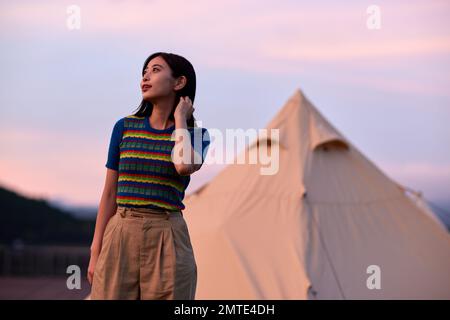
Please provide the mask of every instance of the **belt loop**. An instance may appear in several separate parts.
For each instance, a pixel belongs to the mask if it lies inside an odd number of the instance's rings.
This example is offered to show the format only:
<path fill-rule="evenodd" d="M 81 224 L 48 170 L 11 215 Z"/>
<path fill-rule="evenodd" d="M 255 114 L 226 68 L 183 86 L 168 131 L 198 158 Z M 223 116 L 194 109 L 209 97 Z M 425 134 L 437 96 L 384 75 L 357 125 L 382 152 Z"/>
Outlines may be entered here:
<path fill-rule="evenodd" d="M 122 218 L 125 218 L 126 216 L 126 209 L 128 208 L 121 207 L 120 209 L 119 207 L 119 212 Z"/>

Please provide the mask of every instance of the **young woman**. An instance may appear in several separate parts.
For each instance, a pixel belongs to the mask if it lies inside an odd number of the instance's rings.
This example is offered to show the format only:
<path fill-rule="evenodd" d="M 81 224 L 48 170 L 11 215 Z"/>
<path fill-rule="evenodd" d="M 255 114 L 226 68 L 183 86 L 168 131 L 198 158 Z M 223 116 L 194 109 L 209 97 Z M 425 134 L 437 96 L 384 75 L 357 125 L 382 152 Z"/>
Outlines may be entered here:
<path fill-rule="evenodd" d="M 91 299 L 195 299 L 197 268 L 187 225 L 182 214 L 185 190 L 190 181 L 190 175 L 201 168 L 209 143 L 209 138 L 207 129 L 196 127 L 192 105 L 195 97 L 196 79 L 194 68 L 188 60 L 176 54 L 157 52 L 148 57 L 144 63 L 140 85 L 143 99 L 136 113 L 119 119 L 113 128 L 108 154 L 106 180 L 98 211 L 87 276 L 91 286 Z"/>

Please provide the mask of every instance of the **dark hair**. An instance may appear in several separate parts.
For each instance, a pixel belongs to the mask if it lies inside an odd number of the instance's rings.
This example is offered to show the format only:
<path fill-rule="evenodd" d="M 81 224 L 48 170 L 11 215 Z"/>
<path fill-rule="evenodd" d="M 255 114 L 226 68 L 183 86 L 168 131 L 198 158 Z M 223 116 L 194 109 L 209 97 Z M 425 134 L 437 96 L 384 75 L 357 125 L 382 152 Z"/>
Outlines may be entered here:
<path fill-rule="evenodd" d="M 145 60 L 142 71 L 142 76 L 144 75 L 144 71 L 148 63 L 154 58 L 160 55 L 170 67 L 172 76 L 175 78 L 182 76 L 186 76 L 187 80 L 185 85 L 181 90 L 177 90 L 175 100 L 169 118 L 173 121 L 175 121 L 174 114 L 175 109 L 179 102 L 181 96 L 188 96 L 194 104 L 196 87 L 196 75 L 193 66 L 188 60 L 181 56 L 176 54 L 163 52 L 156 52 L 151 55 Z M 150 102 L 143 99 L 140 104 L 137 112 L 132 115 L 140 117 L 145 116 L 150 116 L 153 109 L 153 104 Z M 195 119 L 193 113 L 187 121 L 187 127 L 195 127 Z"/>

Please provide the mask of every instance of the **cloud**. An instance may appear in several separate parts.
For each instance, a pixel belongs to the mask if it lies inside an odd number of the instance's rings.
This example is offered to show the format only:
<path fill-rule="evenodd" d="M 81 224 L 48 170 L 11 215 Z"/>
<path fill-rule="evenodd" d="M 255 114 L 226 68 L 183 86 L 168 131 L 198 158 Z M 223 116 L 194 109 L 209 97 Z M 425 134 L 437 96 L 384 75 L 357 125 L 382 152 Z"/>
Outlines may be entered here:
<path fill-rule="evenodd" d="M 351 73 L 346 73 L 342 72 L 337 74 L 331 73 L 326 79 L 338 85 L 346 84 L 355 87 L 362 87 L 381 90 L 387 92 L 391 92 L 412 95 L 416 96 L 421 95 L 431 96 L 450 97 L 450 92 L 449 88 L 450 78 L 446 79 L 436 79 L 428 75 L 418 74 L 412 77 L 405 77 L 401 75 L 392 76 L 380 75 L 374 75 L 369 73 L 362 75 Z M 450 105 L 444 105 L 443 107 L 450 109 Z M 430 105 L 424 105 L 425 108 L 430 108 Z"/>
<path fill-rule="evenodd" d="M 450 36 L 446 37 L 442 37 L 415 39 L 396 39 L 378 42 L 372 41 L 345 43 L 336 43 L 332 44 L 324 42 L 311 46 L 307 44 L 287 42 L 281 43 L 267 43 L 263 49 L 266 55 L 272 58 L 292 60 L 317 61 L 337 61 L 344 60 L 386 58 L 403 58 L 406 56 L 411 57 L 417 55 L 446 54 L 450 54 Z"/>

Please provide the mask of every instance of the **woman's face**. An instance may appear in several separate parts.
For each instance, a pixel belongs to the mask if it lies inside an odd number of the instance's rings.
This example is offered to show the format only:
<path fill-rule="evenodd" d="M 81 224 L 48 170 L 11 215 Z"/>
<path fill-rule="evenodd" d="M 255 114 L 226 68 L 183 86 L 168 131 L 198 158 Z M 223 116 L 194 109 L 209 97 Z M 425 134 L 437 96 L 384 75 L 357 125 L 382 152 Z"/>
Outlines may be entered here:
<path fill-rule="evenodd" d="M 160 55 L 150 60 L 145 69 L 140 85 L 144 101 L 149 101 L 151 102 L 158 98 L 165 97 L 175 94 L 174 88 L 175 84 L 175 79 L 172 77 L 170 68 L 163 58 Z"/>

